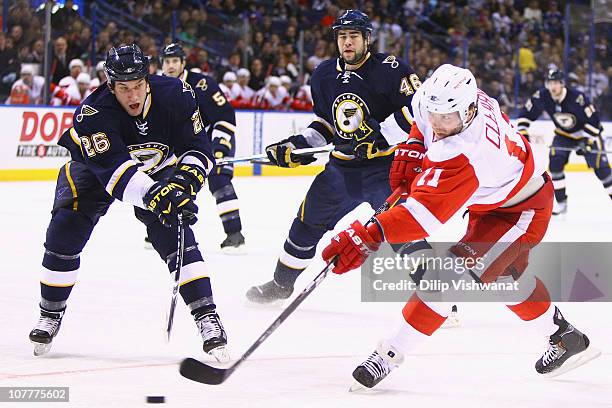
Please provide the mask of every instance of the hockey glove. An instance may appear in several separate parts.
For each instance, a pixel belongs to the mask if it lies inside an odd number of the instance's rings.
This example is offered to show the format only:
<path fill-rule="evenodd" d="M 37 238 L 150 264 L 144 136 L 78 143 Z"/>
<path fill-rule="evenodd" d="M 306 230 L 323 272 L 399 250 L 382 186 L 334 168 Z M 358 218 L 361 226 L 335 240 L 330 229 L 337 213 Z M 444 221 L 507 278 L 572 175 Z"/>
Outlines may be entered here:
<path fill-rule="evenodd" d="M 352 144 L 354 157 L 363 160 L 373 158 L 378 150 L 376 143 L 380 135 L 380 124 L 374 118 L 367 118 L 362 121 L 357 129 L 353 134 Z"/>
<path fill-rule="evenodd" d="M 577 147 L 575 151 L 577 155 L 585 156 L 593 150 L 593 140 L 589 138 L 582 138 L 578 143 Z"/>
<path fill-rule="evenodd" d="M 404 188 L 403 196 L 407 195 L 410 191 L 410 187 L 413 181 L 422 170 L 422 163 L 425 152 L 425 148 L 423 144 L 419 142 L 413 142 L 408 144 L 404 143 L 399 144 L 395 152 L 395 156 L 390 169 L 389 176 L 389 183 L 393 191 L 399 187 Z"/>
<path fill-rule="evenodd" d="M 183 218 L 187 224 L 194 224 L 197 220 L 196 216 L 198 209 L 193 200 L 191 195 L 186 193 L 185 189 L 178 183 L 173 182 L 169 180 L 163 180 L 155 183 L 144 196 L 143 200 L 148 209 L 157 215 L 163 226 L 170 227 L 177 225 L 178 217 L 179 212 L 183 214 Z"/>
<path fill-rule="evenodd" d="M 382 240 L 377 224 L 373 224 L 366 229 L 359 221 L 354 221 L 349 228 L 341 232 L 331 239 L 331 243 L 323 250 L 322 255 L 323 259 L 328 263 L 334 261 L 334 267 L 332 271 L 337 274 L 341 274 L 361 266 L 370 254 L 378 250 Z"/>
<path fill-rule="evenodd" d="M 307 142 L 303 135 L 293 135 L 288 138 L 276 143 L 270 145 L 266 147 L 266 153 L 271 163 L 276 166 L 288 168 L 294 168 L 303 165 L 307 165 L 317 160 L 313 155 L 297 155 L 292 153 L 292 150 L 303 148 L 308 148 L 312 147 Z"/>
<path fill-rule="evenodd" d="M 193 164 L 178 163 L 175 172 L 170 178 L 168 182 L 179 184 L 190 196 L 194 197 L 200 191 L 204 184 L 206 177 L 206 172 L 200 166 Z"/>
<path fill-rule="evenodd" d="M 215 159 L 220 159 L 225 157 L 229 155 L 231 151 L 232 147 L 231 141 L 225 138 L 221 137 L 217 137 L 212 140 L 212 146 Z"/>

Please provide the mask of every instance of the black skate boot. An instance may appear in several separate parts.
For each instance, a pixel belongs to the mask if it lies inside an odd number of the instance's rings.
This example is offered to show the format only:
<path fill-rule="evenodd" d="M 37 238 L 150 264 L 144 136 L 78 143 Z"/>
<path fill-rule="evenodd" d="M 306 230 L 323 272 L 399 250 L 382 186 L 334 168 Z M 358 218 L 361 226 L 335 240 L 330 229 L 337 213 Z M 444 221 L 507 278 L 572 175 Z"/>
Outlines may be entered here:
<path fill-rule="evenodd" d="M 41 306 L 40 309 L 40 317 L 34 329 L 30 332 L 29 337 L 30 341 L 34 344 L 34 355 L 39 356 L 47 353 L 51 348 L 53 338 L 58 334 L 65 309 L 58 311 L 52 311 L 45 309 Z"/>
<path fill-rule="evenodd" d="M 228 362 L 230 358 L 226 348 L 227 342 L 227 336 L 219 317 L 215 310 L 213 309 L 195 315 L 194 317 L 199 331 L 203 339 L 203 350 L 214 357 L 218 362 L 223 363 Z"/>
<path fill-rule="evenodd" d="M 547 377 L 555 377 L 580 366 L 600 355 L 601 351 L 597 350 L 590 346 L 590 342 L 587 336 L 579 331 L 565 320 L 558 308 L 555 308 L 554 322 L 559 328 L 556 332 L 549 337 L 549 347 L 540 359 L 536 362 L 535 367 L 537 372 Z"/>
<path fill-rule="evenodd" d="M 403 355 L 386 341 L 381 341 L 374 352 L 362 363 L 356 368 L 352 374 L 356 381 L 349 389 L 350 392 L 357 391 L 364 388 L 372 388 L 385 378 L 389 373 L 403 362 Z"/>
<path fill-rule="evenodd" d="M 272 281 L 256 286 L 251 287 L 246 294 L 247 299 L 252 302 L 258 304 L 271 304 L 271 303 L 289 298 L 293 292 L 293 287 L 285 287 L 281 286 L 273 279 Z"/>
<path fill-rule="evenodd" d="M 228 234 L 225 240 L 220 245 L 221 249 L 225 254 L 234 255 L 245 254 L 245 239 L 241 232 L 239 231 L 234 233 Z"/>

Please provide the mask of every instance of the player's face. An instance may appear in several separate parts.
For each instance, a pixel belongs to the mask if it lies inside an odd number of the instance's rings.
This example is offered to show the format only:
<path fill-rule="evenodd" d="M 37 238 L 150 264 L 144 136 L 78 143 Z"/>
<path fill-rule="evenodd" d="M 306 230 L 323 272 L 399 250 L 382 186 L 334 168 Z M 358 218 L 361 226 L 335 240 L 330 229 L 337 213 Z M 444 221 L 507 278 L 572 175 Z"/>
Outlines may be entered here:
<path fill-rule="evenodd" d="M 130 116 L 138 116 L 142 112 L 147 91 L 147 82 L 143 77 L 143 79 L 121 82 L 116 82 L 115 84 L 114 93 L 118 101 Z"/>
<path fill-rule="evenodd" d="M 162 66 L 163 73 L 168 76 L 177 77 L 183 72 L 185 64 L 182 62 L 180 57 L 169 57 L 163 59 Z"/>
<path fill-rule="evenodd" d="M 337 43 L 342 59 L 348 64 L 353 64 L 359 62 L 363 57 L 366 51 L 366 42 L 361 32 L 357 30 L 338 30 Z"/>
<path fill-rule="evenodd" d="M 460 133 L 463 128 L 463 124 L 460 117 L 459 112 L 445 113 L 428 112 L 428 118 L 435 134 L 438 140 L 450 136 Z"/>
<path fill-rule="evenodd" d="M 553 81 L 548 81 L 546 82 L 546 86 L 553 97 L 557 97 L 558 96 L 562 93 L 563 89 L 564 86 L 562 82 L 557 80 L 551 80 Z"/>

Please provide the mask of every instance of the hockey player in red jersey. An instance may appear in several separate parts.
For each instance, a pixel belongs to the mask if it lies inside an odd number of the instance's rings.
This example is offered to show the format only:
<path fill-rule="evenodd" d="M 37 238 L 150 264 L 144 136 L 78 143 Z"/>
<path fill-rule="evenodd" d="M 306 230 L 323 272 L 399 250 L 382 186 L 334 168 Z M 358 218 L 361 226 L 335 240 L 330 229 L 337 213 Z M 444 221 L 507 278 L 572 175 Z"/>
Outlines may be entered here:
<path fill-rule="evenodd" d="M 530 249 L 541 241 L 548 227 L 553 205 L 553 189 L 550 177 L 545 171 L 546 159 L 537 155 L 528 142 L 509 122 L 496 101 L 477 88 L 476 80 L 469 70 L 446 64 L 439 67 L 415 94 L 412 101 L 414 121 L 408 142 L 398 145 L 390 172 L 390 187 L 406 186 L 408 196 L 405 202 L 380 215 L 367 228 L 357 220 L 346 230 L 335 236 L 322 254 L 326 261 L 335 263 L 333 272 L 341 274 L 358 267 L 385 241 L 392 243 L 420 240 L 430 235 L 464 207 L 469 209 L 469 220 L 466 233 L 450 251 L 452 256 L 465 259 L 476 258 L 486 259 L 484 266 L 473 277 L 481 282 L 495 282 L 498 278 L 519 280 L 521 292 L 505 305 L 523 321 L 529 321 L 549 336 L 549 347 L 535 365 L 538 373 L 552 376 L 568 371 L 599 355 L 589 344 L 589 339 L 565 320 L 559 309 L 552 304 L 547 290 L 538 278 L 524 273 Z M 401 325 L 391 337 L 380 342 L 374 352 L 352 373 L 359 384 L 371 389 L 403 361 L 404 357 L 441 326 L 447 318 L 448 305 L 433 300 L 423 293 L 415 292 L 403 308 Z M 423 172 L 415 171 L 420 166 Z"/>

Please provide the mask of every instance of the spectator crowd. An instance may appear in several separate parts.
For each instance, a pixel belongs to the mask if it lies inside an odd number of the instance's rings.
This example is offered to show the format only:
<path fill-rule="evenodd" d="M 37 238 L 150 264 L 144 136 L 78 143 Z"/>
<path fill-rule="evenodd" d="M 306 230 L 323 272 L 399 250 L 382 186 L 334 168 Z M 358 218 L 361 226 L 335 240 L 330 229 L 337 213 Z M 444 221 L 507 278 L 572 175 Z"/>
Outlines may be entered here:
<path fill-rule="evenodd" d="M 574 22 L 570 31 L 570 47 L 564 49 L 564 11 L 556 1 L 518 0 L 380 0 L 376 1 L 282 0 L 255 1 L 251 0 L 142 0 L 85 2 L 86 10 L 77 10 L 71 0 L 66 0 L 64 5 L 54 7 L 52 17 L 51 103 L 56 105 L 77 104 L 104 80 L 103 66 L 99 63 L 112 45 L 136 43 L 152 58 L 151 73 L 159 73 L 158 53 L 164 44 L 180 40 L 187 52 L 186 67 L 216 77 L 227 97 L 237 109 L 311 110 L 313 105 L 308 84 L 311 73 L 320 62 L 336 55 L 336 47 L 330 27 L 340 13 L 347 8 L 360 8 L 369 15 L 374 26 L 372 50 L 388 52 L 409 62 L 423 80 L 438 66 L 446 62 L 467 66 L 474 72 L 481 88 L 497 99 L 507 112 L 512 113 L 540 86 L 550 65 L 568 69 L 568 82 L 591 97 L 605 118 L 612 118 L 610 23 L 599 23 L 594 40 L 589 38 L 588 18 L 580 24 Z M 43 27 L 44 9 L 33 10 L 27 0 L 10 1 L 7 32 L 0 33 L 0 92 L 8 103 L 41 103 L 44 80 L 41 76 L 44 53 Z M 579 1 L 572 5 L 573 22 L 583 12 L 590 16 L 590 2 Z M 112 18 L 104 18 L 104 4 L 117 11 Z M 589 78 L 589 45 L 594 49 L 591 78 Z M 89 3 L 100 4 L 97 18 Z"/>

